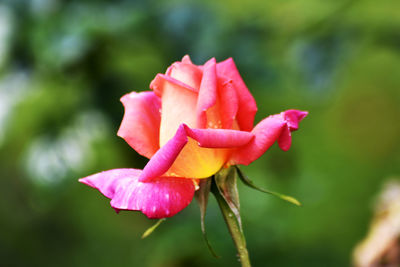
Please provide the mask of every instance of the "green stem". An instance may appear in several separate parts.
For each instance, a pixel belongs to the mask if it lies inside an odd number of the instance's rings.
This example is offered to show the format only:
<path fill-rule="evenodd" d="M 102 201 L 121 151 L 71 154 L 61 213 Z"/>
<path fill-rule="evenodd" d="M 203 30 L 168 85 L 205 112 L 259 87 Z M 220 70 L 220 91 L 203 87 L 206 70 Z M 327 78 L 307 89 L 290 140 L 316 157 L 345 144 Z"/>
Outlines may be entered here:
<path fill-rule="evenodd" d="M 219 194 L 214 193 L 214 197 L 215 196 L 227 225 L 232 238 L 237 250 L 240 262 L 242 267 L 251 267 L 248 251 L 246 245 L 246 241 L 240 226 L 237 220 L 235 215 L 229 207 L 224 198 Z"/>

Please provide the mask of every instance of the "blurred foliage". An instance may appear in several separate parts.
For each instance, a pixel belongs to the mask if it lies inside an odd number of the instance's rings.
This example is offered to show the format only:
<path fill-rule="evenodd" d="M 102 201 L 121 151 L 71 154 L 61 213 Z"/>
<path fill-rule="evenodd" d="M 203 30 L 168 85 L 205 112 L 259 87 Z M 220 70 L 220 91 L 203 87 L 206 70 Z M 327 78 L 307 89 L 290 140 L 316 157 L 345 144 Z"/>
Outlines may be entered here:
<path fill-rule="evenodd" d="M 217 260 L 210 255 L 201 236 L 198 207 L 194 203 L 175 217 L 167 220 L 146 240 L 139 239 L 144 230 L 154 223 L 138 213 L 125 211 L 117 216 L 103 196 L 77 182 L 78 178 L 103 170 L 121 167 L 142 168 L 146 161 L 115 135 L 123 114 L 119 98 L 130 91 L 148 90 L 149 83 L 158 72 L 164 72 L 168 65 L 189 53 L 195 63 L 201 64 L 211 57 L 221 60 L 233 56 L 244 79 L 257 101 L 259 109 L 256 120 L 289 108 L 307 109 L 310 114 L 294 137 L 294 143 L 290 152 L 282 152 L 275 146 L 259 160 L 242 170 L 258 185 L 295 196 L 305 205 L 300 208 L 241 186 L 240 191 L 243 223 L 253 266 L 343 266 L 350 265 L 353 247 L 365 234 L 372 214 L 371 205 L 385 178 L 400 173 L 400 28 L 400 1 L 346 0 L 333 1 L 311 0 L 262 1 L 255 0 L 197 1 L 156 1 L 1 0 L 0 5 L 0 193 L 0 258 L 5 266 L 236 266 L 235 251 L 215 201 L 211 200 L 206 219 L 209 239 L 221 258 Z"/>

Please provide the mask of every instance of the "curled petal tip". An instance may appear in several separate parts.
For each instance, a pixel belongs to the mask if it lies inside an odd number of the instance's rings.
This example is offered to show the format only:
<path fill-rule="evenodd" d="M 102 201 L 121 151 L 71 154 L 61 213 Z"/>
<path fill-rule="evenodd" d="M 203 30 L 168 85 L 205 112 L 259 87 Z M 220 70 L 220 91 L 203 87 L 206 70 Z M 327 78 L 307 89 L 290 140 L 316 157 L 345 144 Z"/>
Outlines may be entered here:
<path fill-rule="evenodd" d="M 185 55 L 182 59 L 181 62 L 187 64 L 193 64 L 191 60 L 189 55 Z"/>
<path fill-rule="evenodd" d="M 291 131 L 297 130 L 299 122 L 305 118 L 308 114 L 308 111 L 292 110 L 289 110 L 282 112 L 283 117 Z"/>
<path fill-rule="evenodd" d="M 288 110 L 279 114 L 270 116 L 258 123 L 251 133 L 256 137 L 246 145 L 235 151 L 230 160 L 230 164 L 242 164 L 247 165 L 258 158 L 270 148 L 275 141 L 277 141 L 280 148 L 285 151 L 290 149 L 292 141 L 292 132 L 298 129 L 299 122 L 306 117 L 308 113 L 307 111 L 292 110 Z"/>
<path fill-rule="evenodd" d="M 77 180 L 79 181 L 77 182 L 79 182 L 86 185 L 93 187 L 93 184 L 90 182 L 91 181 L 85 178 L 81 178 Z"/>
<path fill-rule="evenodd" d="M 286 125 L 283 129 L 278 139 L 278 144 L 280 148 L 284 151 L 286 151 L 290 149 L 292 141 L 292 136 L 291 132 L 294 131 L 298 130 L 299 124 L 299 122 L 303 119 L 308 115 L 308 111 L 292 110 L 288 110 L 284 112 L 283 111 L 283 116 L 286 123 Z"/>

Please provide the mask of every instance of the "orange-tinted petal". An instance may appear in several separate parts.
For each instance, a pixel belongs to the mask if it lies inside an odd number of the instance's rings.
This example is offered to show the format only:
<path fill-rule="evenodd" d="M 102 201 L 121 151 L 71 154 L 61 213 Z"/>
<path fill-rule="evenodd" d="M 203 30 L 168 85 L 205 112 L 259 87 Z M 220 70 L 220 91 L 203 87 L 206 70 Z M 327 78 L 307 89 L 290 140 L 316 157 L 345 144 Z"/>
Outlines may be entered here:
<path fill-rule="evenodd" d="M 179 81 L 197 90 L 200 88 L 200 85 L 202 77 L 202 71 L 195 65 L 191 63 L 190 59 L 184 57 L 184 60 L 181 62 L 176 62 L 171 65 L 166 71 L 166 75 Z"/>
<path fill-rule="evenodd" d="M 225 163 L 227 159 L 229 148 L 234 148 L 242 146 L 250 142 L 253 137 L 252 133 L 234 130 L 216 129 L 191 129 L 187 126 L 182 124 L 177 131 L 174 137 L 170 140 L 153 156 L 145 167 L 140 177 L 140 181 L 147 181 L 163 175 L 167 172 L 167 176 L 174 176 L 196 178 L 206 178 L 216 173 Z"/>
<path fill-rule="evenodd" d="M 183 123 L 187 124 L 190 127 L 196 127 L 197 123 L 197 117 L 195 109 L 197 102 L 197 96 L 199 95 L 184 84 L 179 82 L 168 76 L 159 74 L 150 86 L 154 89 L 161 91 L 161 99 L 162 103 L 161 112 L 160 138 L 159 143 L 161 147 L 174 136 L 179 126 Z"/>

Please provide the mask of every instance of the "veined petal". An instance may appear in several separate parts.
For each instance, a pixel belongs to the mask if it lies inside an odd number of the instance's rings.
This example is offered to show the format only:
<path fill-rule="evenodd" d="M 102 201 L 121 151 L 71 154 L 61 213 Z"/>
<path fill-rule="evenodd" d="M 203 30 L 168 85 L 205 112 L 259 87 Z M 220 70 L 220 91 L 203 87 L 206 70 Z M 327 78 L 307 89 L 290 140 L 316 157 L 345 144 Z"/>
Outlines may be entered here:
<path fill-rule="evenodd" d="M 178 129 L 174 137 L 170 140 L 153 156 L 145 167 L 140 176 L 140 181 L 150 181 L 155 178 L 164 175 L 166 172 L 168 176 L 174 176 L 196 178 L 206 178 L 216 173 L 225 163 L 229 154 L 229 148 L 236 148 L 245 145 L 251 141 L 254 136 L 252 133 L 234 130 L 218 129 L 191 129 L 186 125 L 182 124 Z"/>
<path fill-rule="evenodd" d="M 123 119 L 117 135 L 121 137 L 134 149 L 140 154 L 148 158 L 150 158 L 159 148 L 159 133 L 161 117 L 160 112 L 161 105 L 160 98 L 152 92 L 139 92 L 141 93 L 132 92 L 122 97 L 120 101 L 124 104 L 125 111 Z"/>
<path fill-rule="evenodd" d="M 239 98 L 239 105 L 238 112 L 236 118 L 239 124 L 240 130 L 246 131 L 250 131 L 253 127 L 254 119 L 257 109 L 256 102 L 243 81 L 240 75 L 232 58 L 226 60 L 217 64 L 217 71 L 218 75 L 224 76 L 232 80 L 234 87 Z"/>
<path fill-rule="evenodd" d="M 216 65 L 216 61 L 214 57 L 205 64 L 203 70 L 203 74 L 199 91 L 198 99 L 197 104 L 197 128 L 206 128 L 207 124 L 207 110 L 216 104 L 217 96 L 217 82 Z"/>
<path fill-rule="evenodd" d="M 150 218 L 163 218 L 173 216 L 187 206 L 193 198 L 195 189 L 192 179 L 182 179 L 174 177 L 159 177 L 151 182 L 143 183 L 138 180 L 141 170 L 133 169 L 114 169 L 92 175 L 78 180 L 81 182 L 99 190 L 102 194 L 111 199 L 111 206 L 117 210 L 135 210 L 140 211 Z"/>
<path fill-rule="evenodd" d="M 291 142 L 291 132 L 298 129 L 298 123 L 309 113 L 307 112 L 295 110 L 289 110 L 279 114 L 270 116 L 260 122 L 256 126 L 251 132 L 255 137 L 246 145 L 237 149 L 233 152 L 228 164 L 233 165 L 240 164 L 247 165 L 257 159 L 269 148 L 277 141 L 281 149 L 286 151 L 290 148 Z"/>

